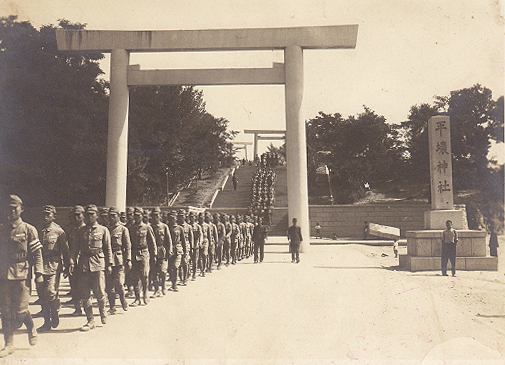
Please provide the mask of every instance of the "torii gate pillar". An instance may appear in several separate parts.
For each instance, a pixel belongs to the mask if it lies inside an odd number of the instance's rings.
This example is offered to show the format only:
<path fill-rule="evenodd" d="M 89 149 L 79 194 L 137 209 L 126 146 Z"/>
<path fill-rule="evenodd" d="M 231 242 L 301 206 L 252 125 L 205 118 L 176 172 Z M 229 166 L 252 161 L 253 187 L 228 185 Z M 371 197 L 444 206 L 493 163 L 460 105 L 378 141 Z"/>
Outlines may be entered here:
<path fill-rule="evenodd" d="M 310 228 L 308 198 L 307 165 L 306 146 L 306 132 L 304 120 L 302 116 L 301 109 L 303 98 L 304 77 L 303 72 L 303 51 L 301 47 L 297 45 L 290 45 L 284 49 L 285 75 L 285 101 L 286 123 L 286 140 L 287 166 L 287 189 L 289 225 L 292 225 L 292 218 L 297 218 L 300 223 L 303 240 L 300 248 L 301 252 L 308 252 L 310 245 Z"/>
<path fill-rule="evenodd" d="M 117 206 L 121 211 L 125 211 L 126 204 L 127 172 L 128 142 L 128 121 L 129 91 L 127 81 L 127 70 L 129 63 L 129 51 L 122 49 L 111 49 L 111 56 L 110 95 L 109 104 L 108 141 L 107 154 L 106 206 Z"/>

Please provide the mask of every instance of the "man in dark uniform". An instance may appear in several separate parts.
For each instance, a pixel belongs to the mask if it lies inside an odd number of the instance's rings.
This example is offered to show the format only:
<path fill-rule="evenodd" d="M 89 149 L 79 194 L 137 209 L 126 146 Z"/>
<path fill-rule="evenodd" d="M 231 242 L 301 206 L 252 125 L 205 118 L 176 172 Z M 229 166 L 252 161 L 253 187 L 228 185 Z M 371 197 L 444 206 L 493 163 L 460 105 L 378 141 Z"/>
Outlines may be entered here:
<path fill-rule="evenodd" d="M 31 314 L 28 309 L 30 294 L 26 284 L 30 277 L 30 263 L 32 263 L 37 285 L 43 282 L 42 271 L 43 273 L 42 246 L 39 240 L 37 230 L 31 225 L 24 222 L 21 218 L 23 207 L 22 199 L 15 195 L 10 195 L 8 201 L 9 205 L 6 209 L 7 221 L 0 228 L 0 307 L 5 346 L 0 352 L 0 358 L 6 357 L 14 352 L 13 338 L 14 330 L 24 323 L 27 327 L 29 343 L 33 346 L 37 341 L 37 334 Z"/>
<path fill-rule="evenodd" d="M 258 216 L 257 220 L 257 224 L 254 228 L 252 238 L 254 245 L 254 263 L 262 262 L 264 257 L 264 245 L 267 238 L 267 228 L 262 223 L 262 218 Z M 257 255 L 259 250 L 259 256 Z"/>
<path fill-rule="evenodd" d="M 301 229 L 297 224 L 297 218 L 293 218 L 292 223 L 293 221 L 293 225 L 288 229 L 287 234 L 288 242 L 289 240 L 290 249 L 292 256 L 292 263 L 296 262 L 297 263 L 301 262 L 300 261 L 299 256 L 299 251 L 300 245 L 302 240 Z"/>
<path fill-rule="evenodd" d="M 169 259 L 169 267 L 170 279 L 172 283 L 171 291 L 178 291 L 177 286 L 177 281 L 178 271 L 181 264 L 182 257 L 185 253 L 186 249 L 186 242 L 183 228 L 177 224 L 176 220 L 177 218 L 177 213 L 173 210 L 169 216 L 169 226 L 172 239 L 172 249 L 170 250 L 172 254 Z"/>
<path fill-rule="evenodd" d="M 152 221 L 151 226 L 154 232 L 157 249 L 157 255 L 154 269 L 155 271 L 155 276 L 154 285 L 155 291 L 152 297 L 158 297 L 166 294 L 166 277 L 168 269 L 168 261 L 171 255 L 172 245 L 172 240 L 169 228 L 166 224 L 161 221 L 160 217 L 162 214 L 160 207 L 155 207 L 151 212 Z"/>
<path fill-rule="evenodd" d="M 76 269 L 78 272 L 78 291 L 87 319 L 87 323 L 81 327 L 81 331 L 88 331 L 95 328 L 95 324 L 91 299 L 91 290 L 93 290 L 93 295 L 97 300 L 102 324 L 106 324 L 107 316 L 105 309 L 105 270 L 110 271 L 113 264 L 110 240 L 110 234 L 108 229 L 97 222 L 98 218 L 98 208 L 94 205 L 88 205 L 85 209 L 85 226 L 81 227 L 77 233 L 77 244 L 72 247 L 69 269 L 69 273 L 71 276 Z"/>
<path fill-rule="evenodd" d="M 84 209 L 81 205 L 77 205 L 71 209 L 69 216 L 70 224 L 65 230 L 67 237 L 69 250 L 71 253 L 73 248 L 76 244 L 78 230 L 82 227 L 85 226 L 84 221 Z M 75 310 L 72 315 L 77 316 L 82 315 L 81 305 L 77 287 L 77 277 L 78 273 L 74 270 L 73 276 L 69 274 L 69 281 L 71 289 L 72 298 L 70 302 L 74 304 Z"/>
<path fill-rule="evenodd" d="M 50 204 L 43 207 L 44 221 L 44 227 L 40 232 L 40 239 L 42 244 L 43 266 L 43 281 L 38 287 L 38 293 L 41 300 L 42 312 L 44 320 L 44 324 L 37 329 L 40 331 L 46 331 L 59 326 L 59 317 L 60 301 L 58 295 L 60 276 L 63 270 L 62 263 L 62 258 L 64 263 L 64 267 L 68 267 L 69 259 L 69 248 L 66 234 L 60 226 L 54 222 L 56 218 L 56 208 Z"/>
<path fill-rule="evenodd" d="M 118 207 L 111 207 L 108 211 L 109 230 L 111 237 L 111 247 L 113 260 L 113 264 L 110 272 L 107 276 L 107 291 L 110 308 L 108 313 L 114 315 L 117 311 L 115 307 L 116 295 L 118 295 L 124 312 L 128 310 L 128 304 L 126 300 L 124 287 L 125 281 L 125 267 L 129 272 L 132 266 L 131 261 L 131 244 L 129 230 L 120 221 Z"/>
<path fill-rule="evenodd" d="M 157 248 L 155 242 L 154 234 L 151 226 L 143 222 L 143 209 L 136 206 L 134 213 L 134 224 L 130 229 L 130 235 L 132 246 L 132 279 L 135 289 L 135 301 L 130 305 L 135 307 L 141 304 L 140 299 L 140 291 L 142 285 L 143 299 L 145 305 L 149 304 L 149 298 L 147 293 L 148 289 L 148 279 L 150 267 L 150 260 L 152 256 L 153 260 L 157 255 Z"/>

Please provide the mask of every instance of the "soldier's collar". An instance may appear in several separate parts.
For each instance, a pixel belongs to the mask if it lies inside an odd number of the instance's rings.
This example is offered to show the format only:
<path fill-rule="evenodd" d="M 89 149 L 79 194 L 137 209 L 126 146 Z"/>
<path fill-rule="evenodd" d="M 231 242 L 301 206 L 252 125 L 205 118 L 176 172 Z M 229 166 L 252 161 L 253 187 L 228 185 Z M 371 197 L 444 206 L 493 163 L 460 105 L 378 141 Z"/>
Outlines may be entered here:
<path fill-rule="evenodd" d="M 13 222 L 9 222 L 9 224 L 10 224 L 12 228 L 17 228 L 22 222 L 23 224 L 23 220 L 20 218 L 17 219 L 17 220 Z"/>

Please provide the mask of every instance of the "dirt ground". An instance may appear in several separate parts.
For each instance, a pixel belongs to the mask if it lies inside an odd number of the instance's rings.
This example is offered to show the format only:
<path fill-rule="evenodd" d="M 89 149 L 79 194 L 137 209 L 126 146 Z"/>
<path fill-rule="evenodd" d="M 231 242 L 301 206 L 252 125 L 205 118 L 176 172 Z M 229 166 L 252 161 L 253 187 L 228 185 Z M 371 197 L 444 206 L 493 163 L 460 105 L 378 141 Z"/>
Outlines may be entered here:
<path fill-rule="evenodd" d="M 390 247 L 351 244 L 333 245 L 312 245 L 309 253 L 302 254 L 300 264 L 293 264 L 285 245 L 266 245 L 264 263 L 256 264 L 249 258 L 191 282 L 177 293 L 172 292 L 143 306 L 109 317 L 108 323 L 86 334 L 77 330 L 85 321 L 84 317 L 71 317 L 72 307 L 63 306 L 61 325 L 50 333 L 39 334 L 39 343 L 30 349 L 24 329 L 15 335 L 16 353 L 0 362 L 11 364 L 51 364 L 55 363 L 86 364 L 164 364 L 168 363 L 187 364 L 334 364 L 503 364 L 505 360 L 505 269 L 503 263 L 498 272 L 458 272 L 456 277 L 442 277 L 439 272 L 409 272 L 400 270 Z M 502 238 L 499 254 L 502 264 L 505 251 L 505 243 Z M 62 285 L 62 293 L 69 289 L 65 280 Z M 31 305 L 32 314 L 40 307 Z M 42 319 L 36 318 L 36 325 L 42 325 Z"/>

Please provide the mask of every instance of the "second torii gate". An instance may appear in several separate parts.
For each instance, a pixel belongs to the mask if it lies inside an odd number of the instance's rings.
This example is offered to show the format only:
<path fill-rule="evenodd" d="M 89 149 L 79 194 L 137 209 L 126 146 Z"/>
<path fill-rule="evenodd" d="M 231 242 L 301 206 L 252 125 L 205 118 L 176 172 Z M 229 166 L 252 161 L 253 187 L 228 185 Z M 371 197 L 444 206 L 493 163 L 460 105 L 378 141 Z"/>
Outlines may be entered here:
<path fill-rule="evenodd" d="M 248 157 L 247 152 L 247 147 L 248 145 L 252 145 L 252 142 L 238 142 L 232 141 L 233 145 L 241 146 L 235 148 L 236 150 L 243 149 L 244 149 L 245 153 L 245 158 L 247 161 Z"/>
<path fill-rule="evenodd" d="M 255 159 L 258 154 L 258 140 L 280 140 L 285 139 L 286 130 L 244 130 L 245 135 L 246 134 L 254 134 L 254 138 L 253 157 Z M 284 136 L 261 136 L 258 134 L 281 134 Z"/>
<path fill-rule="evenodd" d="M 111 52 L 111 60 L 106 189 L 106 206 L 116 206 L 124 212 L 126 204 L 129 86 L 138 85 L 194 85 L 285 84 L 287 174 L 288 182 L 288 213 L 290 222 L 295 216 L 299 219 L 304 239 L 300 250 L 309 251 L 309 220 L 305 123 L 301 113 L 303 94 L 303 49 L 352 49 L 356 47 L 358 25 L 337 26 L 255 29 L 177 30 L 151 31 L 136 31 L 78 30 L 60 29 L 55 32 L 59 51 L 94 52 Z M 274 64 L 272 68 L 260 69 L 157 70 L 145 70 L 129 65 L 130 52 L 231 51 L 242 50 L 284 50 L 284 64 Z"/>

